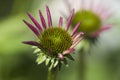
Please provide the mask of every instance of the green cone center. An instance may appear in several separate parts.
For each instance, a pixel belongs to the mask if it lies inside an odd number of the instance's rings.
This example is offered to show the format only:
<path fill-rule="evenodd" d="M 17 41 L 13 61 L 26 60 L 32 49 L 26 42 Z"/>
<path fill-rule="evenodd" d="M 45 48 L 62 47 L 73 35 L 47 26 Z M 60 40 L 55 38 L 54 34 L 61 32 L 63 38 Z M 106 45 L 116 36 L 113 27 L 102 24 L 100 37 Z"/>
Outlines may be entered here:
<path fill-rule="evenodd" d="M 73 15 L 72 25 L 74 26 L 79 22 L 81 22 L 81 24 L 78 30 L 83 32 L 86 33 L 90 33 L 95 31 L 99 29 L 101 25 L 101 19 L 98 17 L 100 16 L 98 16 L 92 12 L 91 11 L 84 10 L 76 12 L 74 16 Z"/>
<path fill-rule="evenodd" d="M 55 28 L 51 28 L 47 29 L 43 32 L 42 33 L 41 37 L 40 38 L 40 42 L 45 50 L 50 50 L 52 54 L 56 54 L 61 53 L 65 50 L 69 49 L 72 44 L 72 40 L 70 34 L 66 31 L 61 28 L 53 27 Z"/>

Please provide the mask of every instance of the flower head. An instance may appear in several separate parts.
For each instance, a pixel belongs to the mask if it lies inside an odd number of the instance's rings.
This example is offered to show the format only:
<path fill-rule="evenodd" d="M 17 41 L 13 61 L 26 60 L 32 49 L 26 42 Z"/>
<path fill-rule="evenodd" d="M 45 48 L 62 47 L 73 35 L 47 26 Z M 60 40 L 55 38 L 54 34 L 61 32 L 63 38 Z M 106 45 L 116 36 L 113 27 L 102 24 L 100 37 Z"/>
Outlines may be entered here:
<path fill-rule="evenodd" d="M 76 31 L 80 25 L 80 22 L 77 23 L 74 28 L 71 32 L 68 32 L 69 27 L 74 13 L 74 10 L 71 11 L 73 12 L 71 12 L 66 25 L 65 27 L 62 27 L 63 22 L 63 18 L 61 16 L 59 20 L 59 25 L 57 26 L 53 26 L 52 24 L 52 20 L 49 8 L 47 7 L 49 6 L 46 6 L 46 10 L 47 14 L 48 25 L 47 25 L 45 20 L 43 16 L 41 11 L 39 11 L 39 13 L 41 21 L 42 27 L 35 18 L 29 13 L 27 13 L 30 19 L 31 19 L 35 26 L 34 26 L 30 23 L 24 20 L 23 20 L 26 25 L 31 29 L 38 38 L 38 39 L 37 43 L 36 41 L 25 41 L 22 43 L 30 45 L 35 46 L 35 50 L 34 52 L 38 54 L 37 63 L 40 64 L 44 62 L 46 62 L 46 65 L 49 65 L 49 69 L 50 69 L 57 66 L 57 65 L 60 66 L 64 62 L 67 66 L 67 62 L 66 57 L 68 57 L 70 59 L 74 60 L 71 55 L 70 53 L 73 53 L 75 49 L 74 48 L 82 39 L 81 34 L 84 34 L 81 32 L 77 32 L 76 34 Z"/>
<path fill-rule="evenodd" d="M 66 2 L 67 8 L 68 6 L 68 11 L 70 12 L 72 8 L 75 8 L 75 13 L 74 15 L 71 23 L 73 26 L 80 21 L 81 21 L 81 24 L 79 28 L 78 27 L 78 31 L 81 31 L 85 33 L 85 37 L 90 40 L 94 40 L 93 41 L 97 39 L 97 38 L 100 34 L 102 32 L 111 28 L 112 24 L 110 23 L 106 23 L 107 20 L 111 17 L 112 13 L 108 11 L 109 10 L 105 8 L 105 5 L 103 5 L 99 2 L 96 6 L 95 1 L 95 0 L 90 1 L 88 0 L 76 0 L 74 1 L 72 0 L 72 4 L 70 4 L 67 0 Z"/>

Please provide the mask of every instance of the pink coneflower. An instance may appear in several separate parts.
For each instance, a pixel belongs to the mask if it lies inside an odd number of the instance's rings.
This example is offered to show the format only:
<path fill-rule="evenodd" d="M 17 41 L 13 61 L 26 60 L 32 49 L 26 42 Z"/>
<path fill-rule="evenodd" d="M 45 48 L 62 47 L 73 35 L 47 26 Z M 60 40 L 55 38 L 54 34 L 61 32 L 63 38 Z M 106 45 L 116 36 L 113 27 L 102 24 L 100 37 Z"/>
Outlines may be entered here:
<path fill-rule="evenodd" d="M 65 0 L 66 6 L 67 4 L 68 11 L 69 13 L 72 9 L 73 8 L 75 9 L 75 13 L 74 15 L 71 23 L 73 26 L 80 21 L 81 21 L 81 24 L 79 28 L 78 27 L 78 31 L 81 31 L 85 33 L 88 39 L 89 38 L 91 39 L 94 38 L 96 39 L 99 36 L 101 32 L 105 31 L 111 28 L 112 24 L 110 23 L 106 23 L 106 21 L 110 18 L 112 14 L 106 6 L 99 2 L 100 3 L 96 4 L 94 3 L 98 0 L 71 0 L 72 4 L 66 0 Z M 66 18 L 67 16 L 66 17 L 64 11 L 63 14 Z"/>
<path fill-rule="evenodd" d="M 39 14 L 41 22 L 42 25 L 40 25 L 38 21 L 29 13 L 27 13 L 29 17 L 34 24 L 33 26 L 31 23 L 30 23 L 24 20 L 23 20 L 26 25 L 31 29 L 38 38 L 40 40 L 36 41 L 25 41 L 22 43 L 34 46 L 36 46 L 36 48 L 35 52 L 37 52 L 38 56 L 37 60 L 38 64 L 40 64 L 44 62 L 46 62 L 46 65 L 50 64 L 50 69 L 54 67 L 55 67 L 63 62 L 66 63 L 66 57 L 70 58 L 68 59 L 73 59 L 71 55 L 70 54 L 74 52 L 75 49 L 74 48 L 82 39 L 81 34 L 84 34 L 81 32 L 77 32 L 76 34 L 76 31 L 80 25 L 80 23 L 79 21 L 71 32 L 68 32 L 69 27 L 71 23 L 72 18 L 74 13 L 74 10 L 71 11 L 73 12 L 71 12 L 66 25 L 65 27 L 62 27 L 63 22 L 63 18 L 61 16 L 59 20 L 59 25 L 57 26 L 53 26 L 52 21 L 51 15 L 48 6 L 46 6 L 46 8 L 48 24 L 46 24 L 46 22 L 40 10 L 39 13 Z"/>

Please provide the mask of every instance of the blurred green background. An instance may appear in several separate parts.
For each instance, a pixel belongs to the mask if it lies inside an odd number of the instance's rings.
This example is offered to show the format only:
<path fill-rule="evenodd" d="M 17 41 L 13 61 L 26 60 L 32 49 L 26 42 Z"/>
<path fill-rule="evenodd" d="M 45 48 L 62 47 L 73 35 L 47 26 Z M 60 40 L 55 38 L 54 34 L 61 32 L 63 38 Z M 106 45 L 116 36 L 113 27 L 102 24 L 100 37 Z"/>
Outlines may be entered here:
<path fill-rule="evenodd" d="M 36 58 L 36 55 L 32 54 L 33 50 L 31 47 L 23 44 L 20 42 L 27 40 L 36 40 L 36 38 L 34 35 L 26 26 L 21 20 L 25 19 L 30 21 L 26 14 L 27 11 L 30 11 L 35 17 L 39 19 L 38 14 L 38 10 L 41 9 L 44 13 L 45 11 L 45 5 L 48 4 L 49 6 L 53 6 L 53 5 L 52 1 L 56 1 L 54 0 L 0 0 L 0 80 L 46 80 L 47 72 L 47 67 L 44 66 L 44 64 L 39 65 L 35 62 Z M 116 20 L 113 21 L 119 23 L 114 28 L 107 32 L 102 34 L 99 40 L 98 44 L 95 45 L 91 50 L 91 54 L 87 55 L 86 58 L 85 79 L 88 80 L 120 80 L 120 35 L 119 37 L 120 31 L 119 22 L 120 18 L 112 18 Z M 58 80 L 76 80 L 77 72 L 77 66 L 78 60 L 77 58 L 78 54 L 77 54 L 73 56 L 77 59 L 75 59 L 75 62 L 71 61 L 69 61 L 70 66 L 67 69 L 64 65 L 58 75 Z M 56 19 L 53 19 L 54 24 L 55 23 Z M 117 8 L 120 9 L 120 6 Z M 120 14 L 119 11 L 118 14 Z"/>

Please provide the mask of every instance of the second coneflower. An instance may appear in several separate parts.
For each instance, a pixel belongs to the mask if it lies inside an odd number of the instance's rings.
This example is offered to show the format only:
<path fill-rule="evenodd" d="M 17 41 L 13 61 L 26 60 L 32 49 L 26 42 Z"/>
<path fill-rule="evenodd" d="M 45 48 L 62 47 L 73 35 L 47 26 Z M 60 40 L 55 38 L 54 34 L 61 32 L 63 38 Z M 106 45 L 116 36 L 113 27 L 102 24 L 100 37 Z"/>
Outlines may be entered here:
<path fill-rule="evenodd" d="M 84 34 L 81 32 L 77 32 L 76 34 L 76 31 L 80 25 L 80 23 L 79 21 L 71 32 L 68 31 L 68 30 L 71 23 L 74 12 L 74 10 L 71 11 L 73 12 L 71 12 L 65 27 L 62 27 L 63 22 L 63 18 L 61 16 L 59 20 L 59 24 L 58 26 L 54 26 L 52 25 L 52 21 L 50 11 L 48 7 L 49 6 L 46 6 L 46 10 L 47 14 L 48 25 L 47 25 L 45 20 L 40 10 L 39 13 L 40 17 L 42 25 L 42 27 L 35 18 L 29 13 L 28 14 L 29 18 L 31 19 L 34 24 L 33 26 L 31 23 L 30 23 L 24 20 L 23 20 L 26 25 L 31 29 L 38 38 L 38 41 L 25 41 L 22 43 L 30 45 L 35 46 L 36 50 L 33 52 L 37 53 L 38 56 L 36 61 L 37 61 L 38 64 L 40 64 L 44 62 L 49 66 L 49 69 L 56 68 L 54 67 L 58 66 L 60 67 L 62 63 L 65 63 L 67 66 L 67 62 L 66 58 L 68 58 L 74 60 L 71 55 L 71 53 L 73 53 L 75 49 L 74 48 L 82 39 L 81 34 Z"/>
<path fill-rule="evenodd" d="M 78 27 L 78 31 L 81 31 L 85 33 L 85 37 L 86 39 L 94 42 L 94 40 L 96 40 L 100 34 L 102 32 L 111 28 L 112 24 L 113 23 L 107 23 L 107 21 L 111 16 L 114 13 L 111 13 L 109 9 L 107 9 L 105 5 L 101 4 L 101 2 L 98 2 L 98 4 L 94 4 L 98 1 L 94 0 L 91 1 L 87 0 L 72 0 L 72 4 L 71 4 L 67 1 L 65 1 L 68 9 L 69 11 L 70 12 L 72 8 L 75 8 L 75 16 L 74 14 L 73 19 L 71 23 L 73 26 L 74 28 L 74 25 L 80 21 L 81 21 L 81 24 L 79 28 Z M 63 15 L 65 14 L 64 12 Z M 65 17 L 67 17 L 66 15 Z"/>

